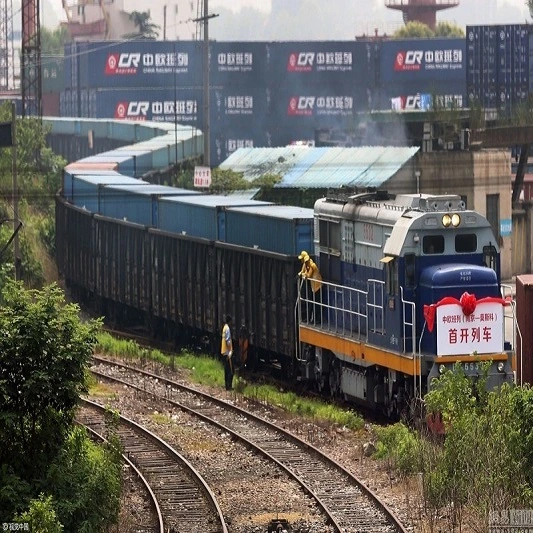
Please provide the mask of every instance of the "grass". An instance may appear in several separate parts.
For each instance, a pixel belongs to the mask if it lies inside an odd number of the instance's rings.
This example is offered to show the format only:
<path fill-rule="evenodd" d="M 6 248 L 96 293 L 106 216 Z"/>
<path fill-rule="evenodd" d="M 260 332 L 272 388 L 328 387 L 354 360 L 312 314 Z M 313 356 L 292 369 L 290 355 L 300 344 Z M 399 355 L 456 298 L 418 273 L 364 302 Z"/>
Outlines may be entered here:
<path fill-rule="evenodd" d="M 174 356 L 169 355 L 157 350 L 143 348 L 133 341 L 113 338 L 109 333 L 101 333 L 98 338 L 97 353 L 119 356 L 128 359 L 142 359 L 170 366 L 175 365 L 188 371 L 193 382 L 207 386 L 224 387 L 224 371 L 222 362 L 206 355 L 193 355 L 185 351 Z M 359 429 L 363 427 L 364 423 L 361 417 L 355 412 L 315 399 L 299 396 L 292 392 L 285 392 L 272 385 L 264 385 L 250 384 L 236 376 L 234 389 L 239 393 L 248 398 L 281 408 L 289 413 L 321 421 L 335 423 L 350 429 Z"/>

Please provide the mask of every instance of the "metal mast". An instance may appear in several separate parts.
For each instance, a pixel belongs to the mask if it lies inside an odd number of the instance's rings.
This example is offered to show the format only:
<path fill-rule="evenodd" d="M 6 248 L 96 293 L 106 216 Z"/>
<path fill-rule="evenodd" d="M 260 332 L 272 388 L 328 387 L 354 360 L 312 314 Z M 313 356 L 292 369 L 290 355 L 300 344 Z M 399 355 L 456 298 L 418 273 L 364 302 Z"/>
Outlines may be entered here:
<path fill-rule="evenodd" d="M 0 90 L 5 91 L 15 88 L 14 75 L 14 61 L 13 30 L 13 7 L 12 0 L 3 0 L 0 10 Z"/>
<path fill-rule="evenodd" d="M 21 71 L 22 105 L 22 114 L 24 117 L 29 116 L 35 116 L 40 119 L 42 116 L 42 91 L 41 68 L 40 10 L 40 0 L 22 0 L 22 48 Z"/>

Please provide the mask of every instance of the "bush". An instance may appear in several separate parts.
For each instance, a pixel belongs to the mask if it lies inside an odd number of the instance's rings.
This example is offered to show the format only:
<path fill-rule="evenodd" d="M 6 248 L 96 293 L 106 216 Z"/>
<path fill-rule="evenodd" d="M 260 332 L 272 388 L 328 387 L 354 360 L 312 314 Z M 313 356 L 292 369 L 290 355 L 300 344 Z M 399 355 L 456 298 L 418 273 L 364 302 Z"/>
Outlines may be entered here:
<path fill-rule="evenodd" d="M 395 469 L 404 476 L 414 473 L 420 470 L 420 450 L 421 446 L 419 437 L 401 422 L 385 427 L 375 427 L 377 438 L 376 452 L 374 456 L 379 459 L 385 459 L 388 464 L 389 470 Z"/>

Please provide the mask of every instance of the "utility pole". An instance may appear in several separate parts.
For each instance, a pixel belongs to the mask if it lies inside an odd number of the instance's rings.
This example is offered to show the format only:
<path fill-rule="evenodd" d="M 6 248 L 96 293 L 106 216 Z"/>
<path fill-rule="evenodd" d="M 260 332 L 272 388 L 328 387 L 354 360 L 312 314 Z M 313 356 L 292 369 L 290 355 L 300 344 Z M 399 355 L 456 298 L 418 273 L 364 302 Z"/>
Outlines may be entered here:
<path fill-rule="evenodd" d="M 166 41 L 166 36 L 167 18 L 167 6 L 166 3 L 163 7 L 163 40 Z"/>
<path fill-rule="evenodd" d="M 203 0 L 203 16 L 198 19 L 194 19 L 195 22 L 203 22 L 203 89 L 204 111 L 204 129 L 203 133 L 204 137 L 204 165 L 210 168 L 210 118 L 209 114 L 210 108 L 210 90 L 209 67 L 209 34 L 208 23 L 210 18 L 213 18 L 219 16 L 215 14 L 209 16 L 208 9 L 208 0 Z"/>

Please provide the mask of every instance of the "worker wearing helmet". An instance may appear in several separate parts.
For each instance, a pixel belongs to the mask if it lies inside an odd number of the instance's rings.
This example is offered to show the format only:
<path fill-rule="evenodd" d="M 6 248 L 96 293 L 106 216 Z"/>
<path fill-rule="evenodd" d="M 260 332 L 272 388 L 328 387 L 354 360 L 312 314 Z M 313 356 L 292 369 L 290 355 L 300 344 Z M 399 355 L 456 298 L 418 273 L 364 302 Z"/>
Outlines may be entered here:
<path fill-rule="evenodd" d="M 306 251 L 302 251 L 298 257 L 302 262 L 302 267 L 298 275 L 303 279 L 309 279 L 311 284 L 312 291 L 315 293 L 320 289 L 321 285 L 322 278 L 315 262 L 311 259 L 309 255 Z"/>
<path fill-rule="evenodd" d="M 309 322 L 316 324 L 321 323 L 322 308 L 320 304 L 320 291 L 322 278 L 317 266 L 306 251 L 302 251 L 298 257 L 302 262 L 302 267 L 298 275 L 303 280 L 309 280 L 312 292 L 309 299 L 306 295 L 304 298 L 306 301 L 305 307 L 302 311 L 302 318 L 309 317 Z M 304 293 L 307 294 L 307 289 Z"/>

